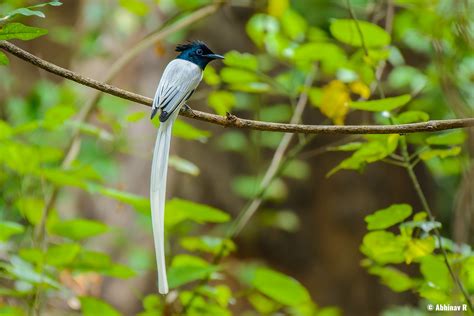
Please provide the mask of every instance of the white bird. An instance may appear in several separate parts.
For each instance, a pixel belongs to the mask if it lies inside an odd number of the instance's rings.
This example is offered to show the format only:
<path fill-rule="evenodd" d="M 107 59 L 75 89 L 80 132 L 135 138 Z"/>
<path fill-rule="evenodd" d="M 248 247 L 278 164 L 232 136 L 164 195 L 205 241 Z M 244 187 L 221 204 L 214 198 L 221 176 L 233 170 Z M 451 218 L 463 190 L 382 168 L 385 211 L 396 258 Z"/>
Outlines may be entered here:
<path fill-rule="evenodd" d="M 173 124 L 179 113 L 181 108 L 190 97 L 202 79 L 203 71 L 208 63 L 215 59 L 223 59 L 223 56 L 215 54 L 201 41 L 195 41 L 187 44 L 178 45 L 175 50 L 181 53 L 167 65 L 157 88 L 153 102 L 151 117 L 152 119 L 160 109 L 160 124 L 153 154 L 150 187 L 150 195 L 152 222 L 158 274 L 158 288 L 160 294 L 167 294 L 169 290 L 167 281 L 165 255 L 164 230 L 164 222 L 166 191 L 166 183 L 172 128 Z"/>

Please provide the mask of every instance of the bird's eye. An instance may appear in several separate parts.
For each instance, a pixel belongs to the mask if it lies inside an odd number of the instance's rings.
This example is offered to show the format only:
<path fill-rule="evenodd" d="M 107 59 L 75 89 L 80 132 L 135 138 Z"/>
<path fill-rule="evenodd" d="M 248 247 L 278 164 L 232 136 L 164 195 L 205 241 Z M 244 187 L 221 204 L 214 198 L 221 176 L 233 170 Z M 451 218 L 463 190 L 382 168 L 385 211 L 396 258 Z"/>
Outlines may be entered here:
<path fill-rule="evenodd" d="M 203 50 L 201 49 L 197 49 L 196 52 L 197 55 L 202 55 L 203 54 Z"/>

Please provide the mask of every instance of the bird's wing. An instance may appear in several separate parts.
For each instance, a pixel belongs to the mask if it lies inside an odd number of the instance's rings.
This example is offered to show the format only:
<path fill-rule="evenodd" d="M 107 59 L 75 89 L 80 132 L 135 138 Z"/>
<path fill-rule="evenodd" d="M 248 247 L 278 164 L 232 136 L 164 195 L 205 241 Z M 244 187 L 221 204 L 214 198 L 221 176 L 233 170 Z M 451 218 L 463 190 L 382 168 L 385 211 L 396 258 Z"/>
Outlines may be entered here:
<path fill-rule="evenodd" d="M 161 123 L 165 121 L 186 101 L 202 79 L 202 70 L 195 64 L 185 60 L 180 59 L 176 59 L 169 63 L 164 72 L 161 79 L 155 94 L 153 104 L 152 117 L 156 114 L 158 110 L 161 110 L 160 119 Z"/>

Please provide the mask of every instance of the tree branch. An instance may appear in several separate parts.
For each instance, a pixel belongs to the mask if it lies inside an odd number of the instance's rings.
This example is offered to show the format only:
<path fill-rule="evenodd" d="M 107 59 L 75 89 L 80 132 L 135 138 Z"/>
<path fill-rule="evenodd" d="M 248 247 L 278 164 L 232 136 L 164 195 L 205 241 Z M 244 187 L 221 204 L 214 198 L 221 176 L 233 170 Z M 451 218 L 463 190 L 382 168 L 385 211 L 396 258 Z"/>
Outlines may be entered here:
<path fill-rule="evenodd" d="M 239 118 L 234 115 L 229 114 L 225 117 L 195 110 L 191 111 L 183 109 L 180 114 L 186 117 L 222 126 L 227 127 L 241 128 L 277 132 L 311 134 L 403 134 L 421 132 L 431 132 L 451 129 L 473 127 L 474 125 L 474 118 L 470 118 L 443 120 L 435 120 L 419 123 L 391 125 L 348 125 L 344 126 L 289 124 L 257 121 Z M 149 106 L 152 104 L 152 99 L 84 76 L 46 61 L 6 41 L 0 41 L 0 48 L 32 64 L 49 72 L 84 85 L 121 98 Z"/>

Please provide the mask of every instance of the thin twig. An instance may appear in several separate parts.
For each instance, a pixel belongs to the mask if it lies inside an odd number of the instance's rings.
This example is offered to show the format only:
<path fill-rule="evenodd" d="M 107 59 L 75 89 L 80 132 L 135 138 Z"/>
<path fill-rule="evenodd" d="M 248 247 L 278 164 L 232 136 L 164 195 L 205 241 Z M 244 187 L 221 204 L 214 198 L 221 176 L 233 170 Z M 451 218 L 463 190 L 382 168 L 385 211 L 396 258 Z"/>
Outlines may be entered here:
<path fill-rule="evenodd" d="M 258 192 L 261 192 L 267 188 L 271 183 L 280 166 L 285 153 L 287 150 L 293 138 L 294 134 L 286 133 L 280 142 L 275 152 L 271 162 L 258 188 Z M 245 226 L 262 203 L 262 196 L 257 195 L 257 196 L 252 202 L 247 209 L 240 213 L 230 231 L 229 235 L 232 237 L 239 233 L 241 229 Z M 313 82 L 315 74 L 315 66 L 310 71 L 305 81 L 303 91 L 300 96 L 294 112 L 290 122 L 292 124 L 300 123 L 302 114 L 306 106 L 308 99 L 308 91 Z"/>
<path fill-rule="evenodd" d="M 435 218 L 415 173 L 413 167 L 410 163 L 410 156 L 408 152 L 408 148 L 405 136 L 400 139 L 401 152 L 405 160 L 405 167 L 424 210 L 428 215 L 429 220 L 433 223 L 435 223 Z M 437 240 L 438 244 L 446 266 L 454 282 L 459 289 L 463 296 L 472 314 L 474 311 L 473 306 L 468 294 L 461 282 L 455 273 L 448 259 L 448 255 L 443 245 L 442 238 L 440 232 L 434 225 L 433 231 Z"/>
<path fill-rule="evenodd" d="M 180 114 L 186 117 L 226 127 L 241 128 L 277 132 L 311 134 L 402 134 L 422 132 L 432 132 L 460 128 L 474 127 L 474 118 L 455 119 L 447 120 L 435 120 L 418 123 L 391 125 L 349 125 L 343 126 L 291 124 L 258 121 L 239 118 L 229 113 L 226 117 L 195 110 L 190 111 L 183 108 Z M 152 106 L 152 99 L 144 96 L 127 91 L 99 81 L 82 76 L 76 73 L 53 64 L 35 56 L 6 41 L 0 41 L 0 48 L 28 62 L 54 74 L 112 95 L 128 100 L 149 106 Z"/>

